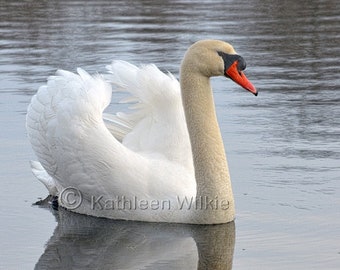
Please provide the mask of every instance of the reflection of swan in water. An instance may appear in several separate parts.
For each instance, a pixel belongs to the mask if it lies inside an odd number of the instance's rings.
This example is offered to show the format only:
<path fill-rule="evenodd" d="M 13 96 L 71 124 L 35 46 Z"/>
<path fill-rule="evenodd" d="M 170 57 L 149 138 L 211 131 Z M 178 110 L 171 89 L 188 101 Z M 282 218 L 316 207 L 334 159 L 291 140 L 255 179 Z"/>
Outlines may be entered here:
<path fill-rule="evenodd" d="M 37 263 L 35 269 L 231 269 L 234 248 L 235 234 L 234 222 L 225 224 L 208 226 L 198 225 L 134 222 L 100 219 L 72 213 L 60 208 L 57 214 L 58 224 L 53 235 L 48 242 L 45 251 Z"/>

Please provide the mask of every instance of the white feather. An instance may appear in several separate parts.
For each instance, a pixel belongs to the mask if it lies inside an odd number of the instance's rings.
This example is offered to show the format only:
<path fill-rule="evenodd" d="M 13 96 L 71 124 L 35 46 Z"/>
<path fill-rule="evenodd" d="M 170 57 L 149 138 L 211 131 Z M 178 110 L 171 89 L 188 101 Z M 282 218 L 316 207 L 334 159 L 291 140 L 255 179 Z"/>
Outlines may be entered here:
<path fill-rule="evenodd" d="M 82 192 L 84 201 L 81 206 L 73 211 L 91 215 L 112 218 L 153 221 L 185 222 L 191 219 L 185 211 L 180 211 L 176 214 L 172 211 L 135 211 L 99 211 L 91 208 L 91 198 L 101 196 L 108 199 L 120 196 L 150 200 L 171 200 L 172 206 L 178 205 L 178 198 L 194 198 L 196 191 L 192 154 L 181 98 L 179 82 L 172 76 L 164 74 L 155 65 L 148 65 L 139 68 L 126 62 L 118 61 L 108 66 L 110 74 L 105 77 L 117 87 L 116 91 L 124 91 L 130 96 L 121 102 L 134 102 L 129 113 L 118 112 L 113 115 L 105 114 L 103 120 L 103 111 L 110 104 L 112 91 L 110 85 L 99 75 L 92 76 L 80 68 L 77 74 L 60 70 L 55 75 L 48 78 L 47 85 L 40 87 L 29 106 L 27 116 L 27 131 L 34 150 L 45 172 L 35 163 L 35 174 L 46 185 L 50 193 L 59 193 L 68 186 L 76 187 Z"/>
<path fill-rule="evenodd" d="M 31 161 L 31 168 L 33 173 L 41 183 L 43 183 L 48 190 L 50 195 L 56 196 L 58 192 L 56 186 L 56 185 L 53 179 L 44 169 L 39 162 L 35 161 Z"/>

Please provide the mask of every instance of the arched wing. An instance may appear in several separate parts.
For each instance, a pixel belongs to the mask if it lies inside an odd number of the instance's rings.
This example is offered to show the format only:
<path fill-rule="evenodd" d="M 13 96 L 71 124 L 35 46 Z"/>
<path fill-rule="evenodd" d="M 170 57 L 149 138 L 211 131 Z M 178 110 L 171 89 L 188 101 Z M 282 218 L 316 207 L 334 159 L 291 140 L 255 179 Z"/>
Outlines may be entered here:
<path fill-rule="evenodd" d="M 104 119 L 108 120 L 108 126 L 115 136 L 122 140 L 123 145 L 134 151 L 150 155 L 161 155 L 170 160 L 179 162 L 185 164 L 192 160 L 190 143 L 181 97 L 179 82 L 170 74 L 165 74 L 158 69 L 155 65 L 149 65 L 138 67 L 122 61 L 114 61 L 108 68 L 110 74 L 107 78 L 116 88 L 115 90 L 127 93 L 127 97 L 120 102 L 133 104 L 129 107 L 130 111 L 124 113 L 118 112 L 114 115 L 104 115 Z"/>
<path fill-rule="evenodd" d="M 111 86 L 100 76 L 91 76 L 79 68 L 77 74 L 61 70 L 57 71 L 55 76 L 50 76 L 46 85 L 40 87 L 37 93 L 32 99 L 27 111 L 26 124 L 28 136 L 34 151 L 44 169 L 53 179 L 58 190 L 62 187 L 82 185 L 95 186 L 100 190 L 97 179 L 102 175 L 92 176 L 92 171 L 101 173 L 100 166 L 104 166 L 105 160 L 112 160 L 113 153 L 106 151 L 110 144 L 116 147 L 120 145 L 108 131 L 103 123 L 102 112 L 110 102 L 112 93 Z M 101 154 L 101 159 L 95 159 L 97 146 L 105 150 Z M 124 156 L 124 150 L 120 155 Z"/>
<path fill-rule="evenodd" d="M 94 189 L 97 194 L 104 194 L 109 191 L 118 194 L 138 193 L 143 194 L 159 194 L 159 184 L 164 187 L 163 192 L 168 193 L 184 192 L 193 188 L 192 178 L 180 177 L 186 175 L 191 175 L 193 171 L 190 144 L 185 122 L 178 82 L 172 77 L 160 72 L 154 65 L 138 68 L 124 62 L 115 62 L 111 67 L 110 80 L 116 79 L 114 83 L 121 90 L 127 91 L 131 96 L 128 101 L 135 101 L 130 113 L 118 112 L 114 115 L 109 116 L 109 124 L 105 125 L 103 118 L 103 110 L 111 103 L 112 88 L 100 75 L 92 76 L 78 68 L 78 74 L 60 70 L 55 75 L 48 78 L 47 84 L 39 88 L 28 109 L 26 125 L 29 139 L 37 156 L 43 167 L 55 182 L 57 191 L 64 187 L 73 186 L 80 188 L 82 192 L 90 194 Z M 178 173 L 179 177 L 168 177 L 175 170 L 184 170 L 183 174 Z"/>

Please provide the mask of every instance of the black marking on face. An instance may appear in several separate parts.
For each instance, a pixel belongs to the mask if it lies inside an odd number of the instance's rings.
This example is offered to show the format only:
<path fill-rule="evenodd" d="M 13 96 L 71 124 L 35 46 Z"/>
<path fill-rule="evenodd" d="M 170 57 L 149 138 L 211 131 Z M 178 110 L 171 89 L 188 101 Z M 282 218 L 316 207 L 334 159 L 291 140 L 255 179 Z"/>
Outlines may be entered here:
<path fill-rule="evenodd" d="M 226 72 L 235 61 L 238 61 L 237 67 L 239 72 L 240 72 L 246 69 L 246 63 L 244 59 L 240 55 L 234 54 L 228 54 L 220 51 L 216 52 L 221 56 L 224 62 L 224 72 Z"/>

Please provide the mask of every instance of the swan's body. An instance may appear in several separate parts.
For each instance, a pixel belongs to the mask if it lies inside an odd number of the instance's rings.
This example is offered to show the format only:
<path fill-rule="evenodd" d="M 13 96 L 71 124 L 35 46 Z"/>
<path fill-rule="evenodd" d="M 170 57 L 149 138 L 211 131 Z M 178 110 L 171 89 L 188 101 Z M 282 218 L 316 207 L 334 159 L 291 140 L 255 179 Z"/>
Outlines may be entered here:
<path fill-rule="evenodd" d="M 155 66 L 151 65 L 138 68 L 125 62 L 115 62 L 108 68 L 111 74 L 105 79 L 100 76 L 91 76 L 84 71 L 79 69 L 77 74 L 59 70 L 56 75 L 49 78 L 47 85 L 41 87 L 29 106 L 27 117 L 27 131 L 34 150 L 42 166 L 36 162 L 32 163 L 33 172 L 46 186 L 51 194 L 59 196 L 59 204 L 78 213 L 110 218 L 146 221 L 209 224 L 224 223 L 234 220 L 234 202 L 224 148 L 215 113 L 213 98 L 209 80 L 210 76 L 227 75 L 253 93 L 257 94 L 256 90 L 247 80 L 241 71 L 244 63 L 229 44 L 220 41 L 208 40 L 198 42 L 189 48 L 182 62 L 180 85 L 176 79 L 159 71 Z M 120 90 L 127 91 L 131 96 L 127 101 L 134 102 L 132 114 L 103 115 L 103 111 L 111 101 L 111 86 L 107 81 L 114 83 Z M 64 192 L 67 187 L 74 187 L 81 193 L 82 199 L 80 205 L 74 208 L 70 204 L 78 198 Z"/>

